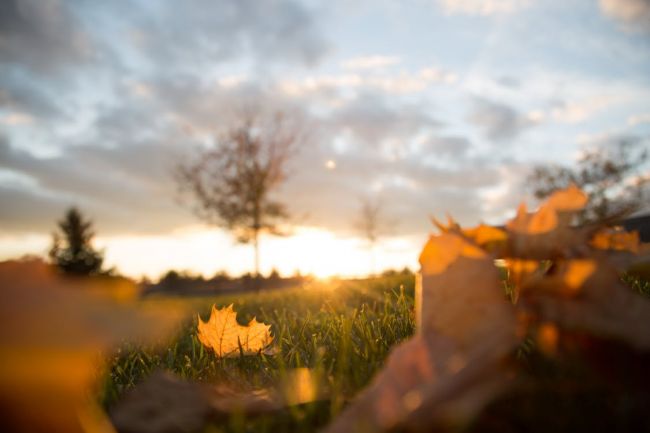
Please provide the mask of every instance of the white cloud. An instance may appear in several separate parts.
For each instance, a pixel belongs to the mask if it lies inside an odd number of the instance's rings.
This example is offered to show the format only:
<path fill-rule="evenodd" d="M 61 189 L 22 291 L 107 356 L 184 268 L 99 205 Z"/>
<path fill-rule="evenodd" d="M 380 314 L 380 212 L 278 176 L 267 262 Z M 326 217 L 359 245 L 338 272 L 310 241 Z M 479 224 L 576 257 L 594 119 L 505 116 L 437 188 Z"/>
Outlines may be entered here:
<path fill-rule="evenodd" d="M 342 62 L 341 66 L 345 69 L 378 69 L 398 64 L 402 61 L 399 57 L 395 56 L 371 55 L 373 56 L 366 56 L 353 58 Z"/>
<path fill-rule="evenodd" d="M 621 22 L 624 28 L 637 30 L 650 31 L 650 0 L 599 0 L 601 10 L 604 14 Z"/>
<path fill-rule="evenodd" d="M 505 14 L 514 12 L 526 6 L 529 2 L 529 0 L 440 0 L 443 7 L 448 13 L 459 13 L 479 15 Z"/>
<path fill-rule="evenodd" d="M 29 124 L 33 123 L 33 117 L 27 114 L 18 112 L 12 112 L 0 117 L 0 122 L 1 122 L 7 125 L 20 125 Z"/>
<path fill-rule="evenodd" d="M 630 116 L 627 121 L 628 125 L 631 126 L 635 126 L 643 124 L 647 124 L 650 123 L 650 112 L 646 113 L 644 113 Z"/>
<path fill-rule="evenodd" d="M 598 112 L 610 106 L 616 102 L 612 97 L 597 96 L 579 101 L 573 101 L 561 104 L 557 107 L 551 110 L 552 117 L 557 121 L 564 123 L 578 123 L 588 119 Z"/>
<path fill-rule="evenodd" d="M 149 98 L 152 94 L 152 90 L 150 86 L 145 83 L 141 82 L 134 81 L 127 84 L 127 85 L 132 94 L 137 97 L 144 98 Z"/>
<path fill-rule="evenodd" d="M 508 141 L 518 136 L 523 132 L 531 127 L 536 125 L 537 121 L 531 114 L 525 115 L 521 113 L 516 109 L 508 105 L 481 98 L 475 98 L 472 103 L 472 108 L 467 120 L 481 130 L 484 136 L 493 141 Z"/>
<path fill-rule="evenodd" d="M 421 92 L 431 85 L 440 83 L 451 85 L 458 81 L 458 75 L 452 72 L 433 67 L 427 67 L 414 72 L 403 71 L 396 74 L 367 74 L 353 73 L 310 76 L 300 79 L 290 79 L 280 82 L 279 87 L 281 91 L 290 96 L 298 96 L 325 91 L 364 88 L 374 90 L 381 90 L 390 94 L 404 94 Z"/>
<path fill-rule="evenodd" d="M 225 76 L 218 79 L 218 83 L 221 87 L 228 88 L 236 87 L 248 80 L 247 77 L 243 75 L 228 75 L 230 76 Z"/>
<path fill-rule="evenodd" d="M 284 93 L 290 96 L 295 96 L 299 97 L 308 94 L 340 88 L 355 88 L 361 86 L 363 81 L 361 76 L 357 74 L 337 74 L 329 75 L 310 76 L 300 79 L 289 79 L 281 81 L 278 85 L 279 89 Z"/>

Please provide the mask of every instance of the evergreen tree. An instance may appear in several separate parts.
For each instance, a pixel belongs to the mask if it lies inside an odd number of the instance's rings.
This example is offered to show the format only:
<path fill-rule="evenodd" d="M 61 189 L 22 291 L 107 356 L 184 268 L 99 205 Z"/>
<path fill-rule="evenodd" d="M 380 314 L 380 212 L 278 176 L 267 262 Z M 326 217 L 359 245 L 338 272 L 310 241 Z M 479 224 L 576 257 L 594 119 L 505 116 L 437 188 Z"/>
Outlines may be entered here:
<path fill-rule="evenodd" d="M 103 257 L 101 253 L 94 250 L 91 244 L 94 233 L 92 229 L 92 222 L 88 220 L 85 221 L 79 210 L 73 207 L 67 211 L 63 220 L 59 221 L 58 226 L 61 233 L 55 232 L 53 235 L 53 243 L 49 253 L 51 260 L 55 264 L 64 272 L 68 274 L 79 275 L 90 275 L 100 273 L 103 261 Z"/>

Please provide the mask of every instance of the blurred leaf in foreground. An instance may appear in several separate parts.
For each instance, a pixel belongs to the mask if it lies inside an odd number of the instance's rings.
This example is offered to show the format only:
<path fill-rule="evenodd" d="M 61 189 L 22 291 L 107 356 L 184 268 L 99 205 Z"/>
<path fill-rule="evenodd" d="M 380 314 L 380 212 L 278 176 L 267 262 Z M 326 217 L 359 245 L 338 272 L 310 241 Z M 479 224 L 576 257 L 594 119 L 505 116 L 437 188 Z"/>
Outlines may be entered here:
<path fill-rule="evenodd" d="M 113 431 L 100 410 L 92 402 L 90 391 L 101 370 L 103 352 L 126 339 L 142 342 L 155 342 L 172 330 L 178 313 L 170 311 L 150 311 L 115 302 L 108 282 L 91 279 L 64 278 L 51 267 L 38 260 L 0 262 L 1 295 L 0 312 L 0 401 L 2 431 L 37 432 Z M 118 298 L 123 298 L 125 281 L 120 281 L 116 289 Z"/>
<path fill-rule="evenodd" d="M 232 414 L 241 414 L 250 417 L 274 413 L 284 410 L 289 406 L 307 403 L 323 397 L 316 392 L 314 385 L 315 379 L 312 371 L 304 368 L 288 371 L 284 381 L 274 388 L 252 389 L 244 389 L 240 386 L 221 384 L 209 385 L 184 380 L 168 372 L 158 371 L 133 389 L 112 411 L 111 418 L 117 429 L 123 433 L 177 433 L 198 431 L 210 421 L 219 423 L 227 421 Z"/>
<path fill-rule="evenodd" d="M 446 232 L 440 235 L 431 236 L 420 257 L 423 282 L 422 324 L 419 335 L 394 349 L 384 368 L 365 391 L 342 414 L 328 429 L 329 433 L 348 432 L 372 432 L 403 428 L 409 431 L 430 430 L 433 425 L 453 425 L 470 420 L 493 396 L 507 386 L 509 377 L 504 361 L 517 342 L 514 307 L 505 301 L 498 273 L 489 254 L 457 233 Z"/>
<path fill-rule="evenodd" d="M 602 224 L 592 223 L 585 227 L 575 226 L 579 213 L 587 204 L 587 196 L 575 186 L 553 193 L 537 211 L 529 213 L 523 204 L 514 219 L 507 223 L 504 231 L 480 226 L 474 229 L 463 229 L 451 219 L 447 225 L 434 221 L 442 234 L 431 236 L 420 255 L 422 292 L 419 334 L 393 350 L 385 367 L 373 381 L 329 427 L 326 432 L 443 431 L 466 424 L 501 393 L 518 384 L 514 377 L 521 377 L 514 361 L 514 348 L 526 337 L 536 334 L 538 347 L 545 356 L 561 356 L 557 349 L 565 335 L 578 332 L 594 340 L 612 340 L 640 353 L 650 352 L 650 302 L 621 283 L 619 275 L 632 265 L 639 267 L 648 262 L 648 252 L 635 235 L 603 228 Z M 514 285 L 512 303 L 507 303 L 494 259 L 502 259 L 508 271 L 508 285 Z"/>

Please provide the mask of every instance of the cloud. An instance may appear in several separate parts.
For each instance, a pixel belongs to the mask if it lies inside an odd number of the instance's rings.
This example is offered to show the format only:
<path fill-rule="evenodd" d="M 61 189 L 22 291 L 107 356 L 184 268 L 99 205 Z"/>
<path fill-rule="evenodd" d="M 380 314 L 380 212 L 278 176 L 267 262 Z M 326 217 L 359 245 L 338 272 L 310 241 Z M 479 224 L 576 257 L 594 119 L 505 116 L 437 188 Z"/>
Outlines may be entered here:
<path fill-rule="evenodd" d="M 630 126 L 635 126 L 645 124 L 650 124 L 650 112 L 646 113 L 644 113 L 630 116 L 627 120 L 627 124 Z"/>
<path fill-rule="evenodd" d="M 582 150 L 578 153 L 582 154 L 585 151 L 589 151 L 595 149 L 600 149 L 606 152 L 618 149 L 624 144 L 636 146 L 642 150 L 650 144 L 650 134 L 638 134 L 622 131 L 610 132 L 612 131 L 593 134 L 584 134 L 579 136 L 577 141 Z"/>
<path fill-rule="evenodd" d="M 497 103 L 481 98 L 475 98 L 472 103 L 472 108 L 467 120 L 478 127 L 487 138 L 493 141 L 506 141 L 517 137 L 524 131 L 535 125 L 535 119 L 522 114 L 506 104 Z"/>
<path fill-rule="evenodd" d="M 90 129 L 76 139 L 74 145 L 61 147 L 58 156 L 38 157 L 6 141 L 0 147 L 0 168 L 26 177 L 30 182 L 5 188 L 0 193 L 2 202 L 20 201 L 20 205 L 0 213 L 0 221 L 7 230 L 49 231 L 67 206 L 78 205 L 92 216 L 102 234 L 146 233 L 165 233 L 196 222 L 190 211 L 177 203 L 171 170 L 178 161 L 191 154 L 193 147 L 210 140 L 211 135 L 230 122 L 228 110 L 235 115 L 233 107 L 246 101 L 253 101 L 269 109 L 293 107 L 303 112 L 309 122 L 309 110 L 319 101 L 311 99 L 287 99 L 272 86 L 266 88 L 246 82 L 232 88 L 190 79 L 161 77 L 147 82 L 148 96 L 131 95 L 116 104 L 104 107 L 97 113 Z M 287 202 L 299 222 L 306 216 L 305 223 L 340 232 L 350 232 L 360 196 L 378 194 L 391 204 L 391 217 L 401 219 L 399 233 L 422 233 L 429 229 L 428 214 L 449 211 L 462 220 L 471 222 L 480 211 L 480 188 L 498 183 L 499 174 L 494 163 L 468 156 L 473 144 L 466 137 L 440 133 L 441 123 L 433 114 L 429 105 L 416 101 L 397 100 L 376 89 L 367 91 L 311 121 L 317 127 L 292 164 L 293 175 L 277 194 Z M 337 168 L 329 170 L 323 164 L 329 159 L 335 159 Z M 126 82 L 123 87 L 128 90 L 132 83 Z"/>
<path fill-rule="evenodd" d="M 22 125 L 29 124 L 33 123 L 33 118 L 29 115 L 23 113 L 17 112 L 11 112 L 7 114 L 0 116 L 0 123 L 4 123 L 6 125 Z"/>
<path fill-rule="evenodd" d="M 353 58 L 342 62 L 342 67 L 345 69 L 378 69 L 398 64 L 402 60 L 396 56 L 390 56 L 374 55 L 372 56 L 366 56 Z"/>
<path fill-rule="evenodd" d="M 14 73 L 0 67 L 0 109 L 10 112 L 17 112 L 34 118 L 45 119 L 58 120 L 65 116 L 65 108 L 60 101 L 52 95 L 52 89 L 44 82 L 40 80 L 36 81 L 20 74 Z"/>
<path fill-rule="evenodd" d="M 488 15 L 512 13 L 526 6 L 529 2 L 529 0 L 439 0 L 443 8 L 449 13 L 458 13 L 478 15 Z"/>
<path fill-rule="evenodd" d="M 600 0 L 600 9 L 605 15 L 620 22 L 623 27 L 628 30 L 650 32 L 650 0 Z"/>
<path fill-rule="evenodd" d="M 60 218 L 68 204 L 50 196 L 41 194 L 34 190 L 28 190 L 11 185 L 0 185 L 0 202 L 4 204 L 0 208 L 0 221 L 2 221 L 2 227 L 0 230 L 0 234 L 34 232 L 48 233 L 54 230 L 56 222 Z"/>
<path fill-rule="evenodd" d="M 74 2 L 57 0 L 5 0 L 1 6 L 0 21 L 0 64 L 19 64 L 42 73 L 48 73 L 65 63 L 79 63 L 90 59 L 93 54 L 93 43 L 76 18 L 71 9 Z"/>
<path fill-rule="evenodd" d="M 424 152 L 435 155 L 438 158 L 449 158 L 457 160 L 461 160 L 465 156 L 472 146 L 471 142 L 466 137 L 458 136 L 442 136 L 434 135 L 425 138 L 422 144 L 422 148 Z"/>
<path fill-rule="evenodd" d="M 121 1 L 105 6 L 109 10 L 105 14 L 111 16 L 126 16 L 130 32 L 125 33 L 119 42 L 135 46 L 134 54 L 157 66 L 183 70 L 212 62 L 220 62 L 248 55 L 260 63 L 291 62 L 312 65 L 320 61 L 330 47 L 321 34 L 319 11 L 309 8 L 298 0 L 279 0 L 271 2 L 260 2 L 252 0 L 198 0 L 189 7 L 179 7 L 175 1 L 134 4 L 129 1 Z"/>
<path fill-rule="evenodd" d="M 565 123 L 578 123 L 587 120 L 597 113 L 603 110 L 616 102 L 616 98 L 603 96 L 596 96 L 577 101 L 558 101 L 550 113 L 555 120 Z"/>
<path fill-rule="evenodd" d="M 374 91 L 379 90 L 386 93 L 397 95 L 418 93 L 427 89 L 433 84 L 443 84 L 452 85 L 458 81 L 458 75 L 450 71 L 434 67 L 427 67 L 412 71 L 403 70 L 397 73 L 368 73 L 368 71 L 351 73 L 319 75 L 308 76 L 300 79 L 283 79 L 279 84 L 280 89 L 289 96 L 301 96 L 309 94 L 330 94 L 353 90 Z"/>
<path fill-rule="evenodd" d="M 308 163 L 320 158 L 301 156 L 303 164 L 283 189 L 282 197 L 289 199 L 294 213 L 298 215 L 307 215 L 306 223 L 329 230 L 352 234 L 354 230 L 353 222 L 358 212 L 360 197 L 376 197 L 386 204 L 386 216 L 400 224 L 393 230 L 400 235 L 422 235 L 430 230 L 429 214 L 441 216 L 448 212 L 464 222 L 473 223 L 481 212 L 480 189 L 500 182 L 500 174 L 495 164 L 480 159 L 464 158 L 462 163 L 457 159 L 458 164 L 446 167 L 429 163 L 439 157 L 436 151 L 430 150 L 412 154 L 393 160 L 387 160 L 379 154 L 353 148 L 348 152 L 338 156 L 336 169 L 332 170 Z M 305 150 L 313 156 L 314 148 Z M 320 149 L 319 153 L 325 155 L 327 149 Z"/>
<path fill-rule="evenodd" d="M 103 230 L 110 232 L 132 232 L 149 233 L 163 231 L 178 224 L 187 223 L 192 220 L 191 215 L 174 202 L 175 191 L 171 171 L 180 153 L 172 142 L 137 143 L 124 141 L 122 146 L 111 148 L 96 146 L 75 146 L 64 149 L 61 155 L 45 158 L 36 157 L 28 152 L 13 148 L 5 137 L 0 143 L 0 169 L 23 176 L 30 181 L 8 186 L 2 192 L 1 203 L 10 203 L 0 217 L 4 228 L 24 227 L 23 219 L 30 222 L 32 230 L 47 230 L 64 210 L 71 205 L 77 205 L 93 214 L 101 217 Z"/>
<path fill-rule="evenodd" d="M 331 117 L 324 122 L 330 133 L 334 136 L 343 132 L 347 133 L 366 149 L 372 149 L 378 152 L 389 149 L 399 154 L 403 149 L 408 149 L 410 145 L 409 141 L 414 139 L 421 130 L 431 130 L 441 126 L 441 122 L 428 113 L 426 109 L 418 104 L 407 103 L 396 105 L 392 105 L 389 99 L 381 94 L 365 92 L 338 109 Z"/>

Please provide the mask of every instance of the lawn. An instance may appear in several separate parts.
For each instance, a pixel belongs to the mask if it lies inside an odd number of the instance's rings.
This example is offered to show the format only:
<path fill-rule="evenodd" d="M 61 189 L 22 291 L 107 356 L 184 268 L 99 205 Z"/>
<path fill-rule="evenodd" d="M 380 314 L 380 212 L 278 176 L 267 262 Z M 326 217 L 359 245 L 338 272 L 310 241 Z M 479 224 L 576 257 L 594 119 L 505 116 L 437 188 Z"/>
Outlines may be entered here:
<path fill-rule="evenodd" d="M 234 384 L 242 389 L 264 387 L 283 382 L 288 370 L 307 366 L 312 371 L 322 397 L 315 402 L 295 407 L 276 415 L 251 419 L 234 416 L 225 424 L 206 426 L 206 431 L 240 432 L 313 431 L 338 414 L 345 403 L 367 384 L 382 365 L 392 347 L 414 333 L 414 275 L 400 273 L 366 280 L 339 280 L 316 282 L 286 290 L 207 298 L 150 298 L 143 302 L 176 302 L 197 313 L 206 321 L 212 305 L 223 306 L 233 303 L 240 323 L 245 324 L 253 317 L 272 326 L 277 354 L 219 359 L 199 342 L 196 333 L 196 314 L 188 320 L 169 346 L 159 349 L 123 346 L 111 361 L 100 397 L 104 407 L 110 410 L 130 388 L 158 369 L 166 369 L 184 378 L 205 382 Z"/>
<path fill-rule="evenodd" d="M 389 276 L 364 280 L 338 280 L 311 283 L 290 289 L 221 297 L 149 297 L 142 302 L 181 304 L 194 314 L 184 323 L 170 344 L 157 349 L 124 345 L 111 361 L 100 394 L 101 403 L 109 412 L 129 390 L 156 370 L 163 369 L 189 380 L 213 384 L 228 384 L 244 391 L 283 384 L 293 369 L 307 367 L 313 373 L 319 397 L 314 402 L 290 407 L 271 416 L 245 417 L 235 413 L 227 421 L 205 425 L 204 432 L 313 432 L 326 425 L 366 385 L 383 365 L 392 347 L 414 333 L 414 278 L 412 274 L 394 274 Z M 586 347 L 584 337 L 568 335 L 567 355 L 562 359 L 548 358 L 536 350 L 534 341 L 527 337 L 517 351 L 513 361 L 523 386 L 515 389 L 492 403 L 475 422 L 467 426 L 469 431 L 515 431 L 525 424 L 530 431 L 594 431 L 601 424 L 622 431 L 640 423 L 648 427 L 645 417 L 648 394 L 641 378 L 648 359 L 615 342 L 589 339 Z M 238 322 L 245 324 L 254 317 L 272 326 L 276 354 L 220 359 L 203 347 L 196 336 L 197 312 L 206 321 L 212 305 L 228 306 L 231 302 L 238 313 Z M 645 297 L 650 296 L 649 282 L 633 277 L 624 277 L 630 289 Z M 600 365 L 606 365 L 607 375 L 603 375 Z"/>

